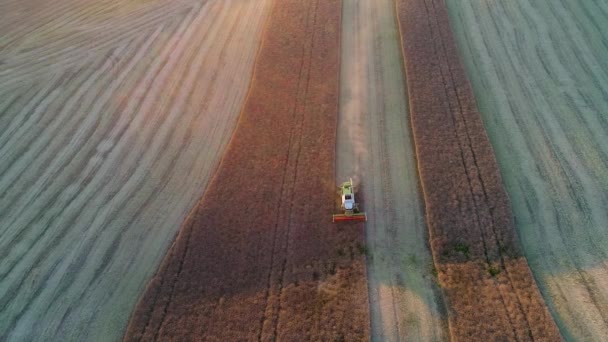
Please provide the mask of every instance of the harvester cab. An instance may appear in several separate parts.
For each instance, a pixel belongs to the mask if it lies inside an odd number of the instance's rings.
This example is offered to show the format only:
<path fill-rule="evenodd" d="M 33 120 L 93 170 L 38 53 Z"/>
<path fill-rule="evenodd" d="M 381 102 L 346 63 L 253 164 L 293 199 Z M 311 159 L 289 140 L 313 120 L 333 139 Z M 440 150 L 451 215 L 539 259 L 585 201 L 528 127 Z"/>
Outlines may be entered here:
<path fill-rule="evenodd" d="M 367 221 L 366 213 L 359 211 L 358 204 L 355 199 L 355 194 L 354 187 L 352 179 L 349 179 L 349 181 L 345 182 L 340 186 L 341 202 L 341 208 L 344 212 L 341 214 L 333 214 L 333 222 L 352 221 Z"/>

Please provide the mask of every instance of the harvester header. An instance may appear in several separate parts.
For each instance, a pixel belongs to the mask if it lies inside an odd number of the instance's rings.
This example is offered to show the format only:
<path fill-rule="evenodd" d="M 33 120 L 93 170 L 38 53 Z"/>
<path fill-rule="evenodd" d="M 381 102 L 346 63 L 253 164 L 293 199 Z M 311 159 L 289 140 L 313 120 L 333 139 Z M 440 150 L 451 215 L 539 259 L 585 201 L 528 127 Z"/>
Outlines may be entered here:
<path fill-rule="evenodd" d="M 333 215 L 333 222 L 354 221 L 367 221 L 367 217 L 365 213 L 359 211 L 358 204 L 355 199 L 355 192 L 352 177 L 349 181 L 345 182 L 340 186 L 341 204 L 341 208 L 343 211 L 343 213 Z"/>

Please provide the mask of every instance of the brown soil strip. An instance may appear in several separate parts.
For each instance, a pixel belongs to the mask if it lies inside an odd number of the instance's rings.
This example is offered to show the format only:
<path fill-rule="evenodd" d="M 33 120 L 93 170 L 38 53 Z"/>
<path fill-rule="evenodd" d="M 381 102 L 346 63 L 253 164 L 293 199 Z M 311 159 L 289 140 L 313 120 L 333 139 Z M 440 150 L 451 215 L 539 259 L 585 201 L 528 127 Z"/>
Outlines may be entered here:
<path fill-rule="evenodd" d="M 245 340 L 363 340 L 369 337 L 369 320 L 364 258 L 362 225 L 336 226 L 330 222 L 335 203 L 334 166 L 338 95 L 339 46 L 341 0 L 276 0 L 257 60 L 251 89 L 235 133 L 215 177 L 204 196 L 185 223 L 158 273 L 150 283 L 133 314 L 125 340 L 193 340 L 206 339 L 226 341 Z"/>
<path fill-rule="evenodd" d="M 397 0 L 397 6 L 407 77 L 413 131 L 426 207 L 433 256 L 440 283 L 449 308 L 449 324 L 452 338 L 460 341 L 481 340 L 560 340 L 560 335 L 547 309 L 520 249 L 513 224 L 509 201 L 503 187 L 496 161 L 477 108 L 472 91 L 459 59 L 449 23 L 447 11 L 443 0 Z"/>

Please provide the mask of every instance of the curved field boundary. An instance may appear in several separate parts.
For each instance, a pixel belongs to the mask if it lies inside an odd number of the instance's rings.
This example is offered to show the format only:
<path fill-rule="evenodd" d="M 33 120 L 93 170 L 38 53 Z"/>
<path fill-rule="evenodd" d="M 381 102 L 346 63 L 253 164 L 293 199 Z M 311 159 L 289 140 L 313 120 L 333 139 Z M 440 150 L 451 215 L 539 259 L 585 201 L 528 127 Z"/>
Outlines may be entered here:
<path fill-rule="evenodd" d="M 546 1 L 524 0 L 491 2 L 475 0 L 471 1 L 447 1 L 460 52 L 464 59 L 487 130 L 494 147 L 507 190 L 511 198 L 516 225 L 526 257 L 547 303 L 565 339 L 576 341 L 602 341 L 608 337 L 608 60 L 608 2 L 599 0 L 579 1 Z"/>
<path fill-rule="evenodd" d="M 2 1 L 0 5 L 0 341 L 63 341 L 118 340 L 123 336 L 131 312 L 175 237 L 179 227 L 208 184 L 233 133 L 247 91 L 265 20 L 270 12 L 270 1 L 213 0 L 207 1 L 53 0 Z"/>
<path fill-rule="evenodd" d="M 277 0 L 274 6 L 257 60 L 251 88 L 234 135 L 220 166 L 206 193 L 185 223 L 157 275 L 149 285 L 133 315 L 125 340 L 189 340 L 210 339 L 226 341 L 247 340 L 366 340 L 369 334 L 368 304 L 365 273 L 362 225 L 336 226 L 331 221 L 335 198 L 334 168 L 338 94 L 341 1 Z"/>
<path fill-rule="evenodd" d="M 430 240 L 434 261 L 449 310 L 449 328 L 453 339 L 462 341 L 477 340 L 557 340 L 561 338 L 538 290 L 525 258 L 521 254 L 511 217 L 510 207 L 492 150 L 474 100 L 473 94 L 459 59 L 451 31 L 444 0 L 398 0 L 397 5 L 405 62 L 413 131 L 430 233 Z"/>

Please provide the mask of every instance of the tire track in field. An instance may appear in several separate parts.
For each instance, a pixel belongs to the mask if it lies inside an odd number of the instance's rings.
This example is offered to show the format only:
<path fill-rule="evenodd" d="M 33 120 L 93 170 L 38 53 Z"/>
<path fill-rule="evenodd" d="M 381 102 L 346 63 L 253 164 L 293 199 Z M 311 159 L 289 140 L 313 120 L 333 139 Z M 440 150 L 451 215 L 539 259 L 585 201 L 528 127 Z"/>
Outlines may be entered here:
<path fill-rule="evenodd" d="M 462 3 L 448 1 L 455 30 L 489 135 L 494 147 L 513 204 L 515 219 L 524 250 L 536 279 L 562 333 L 569 340 L 599 340 L 608 334 L 608 301 L 607 234 L 606 230 L 608 199 L 608 125 L 604 115 L 608 97 L 608 63 L 604 57 L 608 52 L 608 9 L 603 1 L 590 1 L 579 3 L 560 1 L 555 4 L 521 0 L 508 3 L 482 4 L 478 2 Z"/>
<path fill-rule="evenodd" d="M 302 149 L 304 135 L 303 133 L 307 110 L 311 110 L 307 106 L 307 102 L 310 83 L 312 63 L 312 56 L 315 49 L 315 36 L 317 32 L 317 25 L 318 6 L 319 0 L 308 1 L 306 22 L 308 29 L 307 37 L 310 37 L 310 45 L 304 45 L 303 54 L 301 80 L 298 80 L 303 83 L 302 100 L 302 104 L 298 103 L 294 109 L 294 114 L 297 114 L 299 107 L 302 107 L 299 120 L 294 120 L 296 123 L 293 128 L 292 136 L 295 136 L 297 140 L 293 145 L 295 154 L 293 161 L 293 177 L 291 193 L 289 197 L 290 205 L 288 215 L 287 229 L 285 234 L 284 247 L 285 259 L 281 267 L 279 288 L 278 295 L 278 302 L 277 319 L 275 324 L 273 336 L 277 336 L 277 328 L 279 323 L 280 315 L 283 310 L 281 298 L 283 293 L 284 283 L 286 283 L 286 273 L 288 258 L 292 237 L 291 233 L 293 228 L 292 222 L 295 211 L 294 206 L 298 204 L 297 196 L 298 192 L 295 188 L 296 181 L 298 181 L 298 171 L 302 169 L 298 167 L 300 160 L 300 156 Z"/>
<path fill-rule="evenodd" d="M 181 222 L 192 204 L 203 190 L 231 133 L 242 100 L 246 91 L 262 23 L 267 14 L 267 2 L 218 1 L 173 3 L 157 1 L 126 6 L 118 1 L 97 2 L 92 10 L 90 2 L 80 1 L 62 7 L 63 1 L 47 13 L 35 12 L 23 17 L 36 24 L 39 19 L 47 20 L 43 26 L 31 25 L 32 30 L 10 33 L 11 44 L 3 45 L 3 54 L 15 59 L 0 61 L 0 122 L 4 122 L 0 135 L 5 143 L 0 146 L 0 248 L 2 255 L 0 289 L 0 339 L 17 340 L 84 340 L 98 336 L 120 338 L 133 305 L 148 278 L 152 275 L 175 233 L 176 222 Z M 84 43 L 92 34 L 100 38 L 95 50 L 83 51 Z M 70 31 L 63 28 L 76 27 L 76 22 L 87 27 L 85 31 Z M 32 69 L 30 64 L 50 57 L 50 61 Z M 53 35 L 46 34 L 51 27 L 57 27 Z M 127 9 L 115 17 L 116 8 Z M 56 18 L 75 20 L 71 24 Z"/>
<path fill-rule="evenodd" d="M 272 315 L 272 312 L 267 312 L 272 308 L 269 304 L 269 300 L 271 295 L 272 279 L 273 271 L 276 255 L 276 249 L 278 237 L 279 226 L 278 222 L 281 211 L 282 198 L 279 198 L 275 207 L 275 222 L 271 238 L 272 242 L 267 275 L 266 285 L 264 291 L 264 304 L 263 315 L 261 315 L 257 339 L 258 341 L 262 340 L 264 330 L 264 326 L 268 321 L 268 317 Z M 281 183 L 279 190 L 282 195 L 285 185 L 286 171 L 281 176 Z M 256 60 L 259 58 L 261 50 L 264 45 L 264 40 L 263 38 L 256 56 Z M 267 28 L 271 17 L 269 16 L 264 25 Z M 248 96 L 250 95 L 252 86 L 251 85 L 248 91 Z M 272 6 L 276 6 L 275 2 Z M 290 157 L 287 154 L 287 159 Z M 255 69 L 254 74 L 255 76 Z"/>
<path fill-rule="evenodd" d="M 466 99 L 466 94 L 460 94 L 456 86 L 456 77 L 454 73 L 454 67 L 450 62 L 445 41 L 453 38 L 445 36 L 450 33 L 440 31 L 430 35 L 437 35 L 436 39 L 441 40 L 440 51 L 435 52 L 442 55 L 447 62 L 447 70 L 441 73 L 447 98 L 456 98 L 456 104 L 449 104 L 454 126 L 458 127 L 459 120 L 463 123 L 463 140 L 459 139 L 460 148 L 463 160 L 468 160 L 464 156 L 467 152 L 471 153 L 473 166 L 466 166 L 465 170 L 469 184 L 470 194 L 474 199 L 474 205 L 473 209 L 476 214 L 477 224 L 479 225 L 484 246 L 484 251 L 488 267 L 492 267 L 492 255 L 497 253 L 501 267 L 504 271 L 509 288 L 505 291 L 504 287 L 505 283 L 499 281 L 495 283 L 496 290 L 501 296 L 501 302 L 508 311 L 509 324 L 513 329 L 513 337 L 518 338 L 518 327 L 517 321 L 518 317 L 523 317 L 523 325 L 519 329 L 525 330 L 526 338 L 534 339 L 529 320 L 520 295 L 516 289 L 517 285 L 513 280 L 503 254 L 503 250 L 511 241 L 503 241 L 495 226 L 496 219 L 492 206 L 486 207 L 486 203 L 491 203 L 491 199 L 487 192 L 485 184 L 480 172 L 480 167 L 471 135 L 475 133 L 474 128 L 472 133 L 464 113 L 463 103 Z M 431 4 L 433 15 L 429 12 L 431 8 L 426 7 L 429 17 L 438 19 L 436 3 L 432 0 Z M 515 304 L 518 312 L 513 312 L 509 302 L 508 294 L 515 294 Z M 475 183 L 479 184 L 483 198 L 481 199 L 474 195 Z M 489 222 L 484 222 L 479 215 L 487 210 L 490 218 Z M 493 251 L 488 246 L 496 245 L 498 251 Z M 490 231 L 484 231 L 484 227 L 489 227 Z M 436 28 L 441 26 L 436 20 Z M 433 32 L 431 25 L 430 31 Z"/>
<path fill-rule="evenodd" d="M 317 13 L 318 1 L 308 1 L 306 7 L 305 26 L 310 38 L 306 40 L 302 47 L 301 59 L 296 90 L 296 97 L 292 113 L 293 124 L 287 145 L 286 166 L 283 176 L 280 203 L 286 203 L 289 209 L 283 209 L 281 204 L 278 208 L 277 227 L 282 226 L 286 227 L 277 251 L 274 240 L 271 260 L 274 262 L 277 255 L 279 256 L 279 265 L 276 272 L 272 263 L 271 273 L 275 273 L 276 284 L 271 283 L 269 296 L 266 300 L 270 305 L 270 317 L 265 317 L 265 324 L 273 328 L 265 333 L 264 324 L 260 332 L 260 340 L 272 338 L 276 339 L 278 335 L 278 328 L 281 317 L 282 307 L 282 301 L 287 265 L 290 249 L 293 209 L 297 192 L 294 186 L 297 179 L 298 165 L 303 135 L 302 129 L 305 118 L 307 97 L 310 79 L 311 57 L 314 47 L 315 20 Z M 286 177 L 293 178 L 286 182 Z M 285 184 L 292 185 L 286 189 Z M 275 239 L 279 238 L 278 234 Z"/>
<path fill-rule="evenodd" d="M 486 207 L 486 203 L 490 202 L 483 179 L 481 178 L 474 145 L 472 141 L 462 103 L 466 99 L 461 99 L 457 87 L 450 59 L 447 54 L 445 42 L 446 38 L 442 32 L 434 32 L 434 28 L 442 27 L 438 20 L 436 3 L 432 0 L 430 5 L 425 1 L 427 16 L 436 19 L 435 25 L 429 24 L 429 30 L 434 39 L 441 42 L 440 47 L 434 51 L 448 61 L 447 65 L 440 64 L 448 70 L 440 69 L 446 98 L 456 99 L 456 103 L 448 102 L 453 124 L 459 137 L 458 141 L 462 160 L 466 161 L 470 159 L 464 156 L 470 153 L 472 165 L 463 165 L 468 183 L 469 194 L 474 200 L 472 209 L 481 234 L 487 266 L 492 267 L 492 260 L 498 255 L 501 268 L 507 276 L 507 281 L 509 289 L 505 291 L 503 282 L 498 281 L 493 283 L 496 292 L 500 294 L 500 301 L 507 312 L 507 319 L 512 330 L 512 338 L 517 339 L 524 338 L 533 340 L 534 338 L 526 312 L 516 290 L 517 285 L 513 283 L 502 251 L 504 244 L 497 233 L 494 224 L 496 220 L 493 213 L 492 207 Z M 519 311 L 515 313 L 511 312 L 508 294 L 516 294 L 516 305 Z M 477 184 L 482 188 L 483 200 L 479 199 L 473 192 Z M 516 321 L 518 317 L 523 317 L 524 327 L 519 327 L 525 329 L 523 335 L 518 335 L 518 326 L 522 323 Z M 490 222 L 484 222 L 482 215 L 486 215 L 486 210 L 490 218 Z M 485 231 L 488 226 L 492 232 Z M 494 251 L 493 244 L 499 249 Z M 459 125 L 460 121 L 464 125 Z"/>
<path fill-rule="evenodd" d="M 275 1 L 257 60 L 253 81 L 234 135 L 210 186 L 192 212 L 191 221 L 186 222 L 157 275 L 149 285 L 132 318 L 125 340 L 207 339 L 230 340 L 360 340 L 367 336 L 367 306 L 362 255 L 353 253 L 360 234 L 335 229 L 329 219 L 333 205 L 333 175 L 335 122 L 338 97 L 338 81 L 340 1 L 315 1 Z M 337 248 L 347 248 L 351 253 L 336 258 Z"/>
<path fill-rule="evenodd" d="M 431 239 L 434 263 L 438 270 L 439 278 L 448 306 L 451 337 L 455 339 L 505 339 L 521 340 L 546 339 L 555 340 L 560 338 L 541 297 L 525 259 L 521 255 L 517 238 L 511 220 L 510 208 L 492 150 L 476 107 L 468 81 L 460 64 L 451 31 L 446 8 L 443 0 L 404 0 L 398 2 L 399 20 L 406 66 L 414 135 Z"/>
<path fill-rule="evenodd" d="M 368 279 L 371 313 L 371 336 L 374 341 L 420 340 L 435 341 L 444 339 L 447 334 L 447 324 L 442 301 L 432 274 L 432 264 L 418 183 L 418 178 L 410 125 L 404 73 L 394 1 L 358 1 L 344 2 L 341 90 L 337 153 L 337 184 L 352 176 L 360 186 L 363 209 L 369 214 L 366 227 Z"/>

